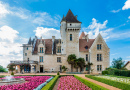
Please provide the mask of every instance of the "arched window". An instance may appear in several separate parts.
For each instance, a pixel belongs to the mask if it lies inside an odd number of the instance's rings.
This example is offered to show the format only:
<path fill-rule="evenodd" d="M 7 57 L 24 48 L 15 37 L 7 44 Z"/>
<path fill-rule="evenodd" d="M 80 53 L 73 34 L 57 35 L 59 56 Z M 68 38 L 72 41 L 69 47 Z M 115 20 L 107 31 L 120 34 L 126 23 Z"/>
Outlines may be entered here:
<path fill-rule="evenodd" d="M 70 41 L 72 41 L 72 34 L 70 34 Z"/>

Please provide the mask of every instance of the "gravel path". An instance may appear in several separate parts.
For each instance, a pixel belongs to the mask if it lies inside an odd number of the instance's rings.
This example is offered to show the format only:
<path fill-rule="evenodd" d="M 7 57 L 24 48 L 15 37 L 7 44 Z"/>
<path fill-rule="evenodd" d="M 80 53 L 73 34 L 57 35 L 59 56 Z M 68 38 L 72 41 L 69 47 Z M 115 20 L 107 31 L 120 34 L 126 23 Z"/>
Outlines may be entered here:
<path fill-rule="evenodd" d="M 79 74 L 76 75 L 80 77 L 81 77 L 96 84 L 104 87 L 110 90 L 121 90 L 121 89 L 108 85 L 98 81 L 85 77 L 85 75 Z"/>
<path fill-rule="evenodd" d="M 53 90 L 57 90 L 59 82 L 60 82 L 60 78 L 59 78 L 56 83 L 53 89 Z"/>

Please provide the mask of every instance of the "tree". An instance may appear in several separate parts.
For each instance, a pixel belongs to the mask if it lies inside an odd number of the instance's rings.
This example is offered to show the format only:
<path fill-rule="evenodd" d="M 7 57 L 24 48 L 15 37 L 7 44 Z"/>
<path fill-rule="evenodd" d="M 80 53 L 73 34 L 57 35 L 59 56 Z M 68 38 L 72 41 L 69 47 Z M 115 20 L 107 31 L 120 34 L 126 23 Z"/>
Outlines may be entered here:
<path fill-rule="evenodd" d="M 70 65 L 71 63 L 71 72 L 73 72 L 73 67 L 75 63 L 76 57 L 76 55 L 74 54 L 72 54 L 68 56 L 67 60 Z"/>
<path fill-rule="evenodd" d="M 67 69 L 65 66 L 62 66 L 63 72 L 66 71 L 67 71 L 68 67 Z"/>
<path fill-rule="evenodd" d="M 0 72 L 6 72 L 6 68 L 4 68 L 4 67 L 0 65 Z"/>
<path fill-rule="evenodd" d="M 82 71 L 82 70 L 85 66 L 85 62 L 84 58 L 78 58 L 77 60 L 77 64 L 80 68 L 80 71 Z"/>
<path fill-rule="evenodd" d="M 112 67 L 114 68 L 121 69 L 124 65 L 124 60 L 123 62 L 121 57 L 116 59 L 114 58 L 112 62 Z"/>
<path fill-rule="evenodd" d="M 90 75 L 91 65 L 93 65 L 93 63 L 88 62 L 86 66 L 88 66 L 88 69 Z"/>
<path fill-rule="evenodd" d="M 9 64 L 7 67 L 9 71 L 12 71 L 12 74 L 15 69 L 14 66 L 16 65 L 14 64 Z"/>

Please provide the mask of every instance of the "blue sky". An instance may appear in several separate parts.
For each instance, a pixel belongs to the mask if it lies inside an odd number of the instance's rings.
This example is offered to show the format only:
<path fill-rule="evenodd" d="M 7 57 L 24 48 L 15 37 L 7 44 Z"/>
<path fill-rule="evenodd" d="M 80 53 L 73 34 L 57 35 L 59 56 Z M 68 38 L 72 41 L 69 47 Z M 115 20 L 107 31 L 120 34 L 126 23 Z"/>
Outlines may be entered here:
<path fill-rule="evenodd" d="M 122 57 L 125 62 L 130 61 L 130 8 L 130 0 L 77 0 L 0 0 L 0 53 L 0 65 L 6 66 L 10 61 L 11 60 L 22 60 L 22 47 L 20 47 L 23 43 L 27 43 L 29 37 L 34 37 L 35 35 L 39 37 L 41 36 L 44 38 L 51 38 L 52 34 L 56 36 L 56 38 L 60 38 L 60 22 L 64 14 L 65 16 L 70 8 L 75 15 L 79 16 L 78 17 L 78 20 L 82 22 L 82 26 L 80 34 L 83 31 L 89 34 L 89 38 L 94 38 L 99 34 L 97 33 L 101 33 L 107 44 L 110 49 L 110 58 L 111 62 L 114 58 Z"/>

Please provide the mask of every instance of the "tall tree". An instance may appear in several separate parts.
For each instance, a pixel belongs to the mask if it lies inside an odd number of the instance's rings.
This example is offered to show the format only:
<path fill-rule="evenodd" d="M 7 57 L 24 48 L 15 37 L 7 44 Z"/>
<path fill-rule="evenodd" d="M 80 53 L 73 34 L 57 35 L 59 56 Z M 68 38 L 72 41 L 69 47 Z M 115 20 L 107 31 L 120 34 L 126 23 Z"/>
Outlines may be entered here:
<path fill-rule="evenodd" d="M 72 54 L 68 56 L 67 60 L 70 65 L 71 63 L 71 72 L 73 72 L 73 68 L 75 63 L 76 57 L 76 55 L 74 54 Z"/>
<path fill-rule="evenodd" d="M 14 64 L 10 64 L 7 66 L 8 70 L 13 72 L 15 70 L 14 66 L 16 65 Z"/>
<path fill-rule="evenodd" d="M 80 68 L 80 73 L 82 70 L 82 68 L 83 70 L 85 66 L 85 62 L 84 58 L 78 58 L 77 60 L 77 64 Z"/>
<path fill-rule="evenodd" d="M 121 57 L 116 59 L 114 58 L 112 62 L 112 67 L 114 68 L 121 69 L 124 65 L 124 60 L 123 62 Z"/>
<path fill-rule="evenodd" d="M 6 72 L 6 68 L 4 68 L 4 67 L 0 65 L 0 72 Z"/>

